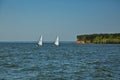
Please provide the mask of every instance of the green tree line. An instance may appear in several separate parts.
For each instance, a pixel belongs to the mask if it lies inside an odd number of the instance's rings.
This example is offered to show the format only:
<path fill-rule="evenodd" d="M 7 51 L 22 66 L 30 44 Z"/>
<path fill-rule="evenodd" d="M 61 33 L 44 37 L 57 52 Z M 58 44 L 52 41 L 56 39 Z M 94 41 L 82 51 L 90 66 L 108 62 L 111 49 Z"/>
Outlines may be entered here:
<path fill-rule="evenodd" d="M 114 44 L 120 44 L 120 33 L 115 33 L 113 34 L 96 34 L 82 35 L 77 35 L 77 41 L 85 41 L 85 42 L 89 41 L 91 43 L 104 43 L 102 44 L 106 43 L 105 44 L 109 43 L 107 44 L 112 43 L 110 44 L 114 43 L 112 44 L 116 43 Z"/>

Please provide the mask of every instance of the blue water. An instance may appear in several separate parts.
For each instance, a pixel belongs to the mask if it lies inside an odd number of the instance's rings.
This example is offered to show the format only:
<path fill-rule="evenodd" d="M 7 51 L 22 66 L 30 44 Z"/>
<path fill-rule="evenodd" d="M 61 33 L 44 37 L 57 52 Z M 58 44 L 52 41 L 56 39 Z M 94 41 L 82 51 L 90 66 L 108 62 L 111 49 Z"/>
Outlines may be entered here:
<path fill-rule="evenodd" d="M 120 44 L 80 44 L 82 45 L 71 43 L 60 43 L 60 47 L 59 45 L 58 47 L 51 43 L 46 43 L 41 47 L 38 46 L 37 43 L 2 43 L 1 41 L 0 46 L 0 80 L 120 80 Z"/>

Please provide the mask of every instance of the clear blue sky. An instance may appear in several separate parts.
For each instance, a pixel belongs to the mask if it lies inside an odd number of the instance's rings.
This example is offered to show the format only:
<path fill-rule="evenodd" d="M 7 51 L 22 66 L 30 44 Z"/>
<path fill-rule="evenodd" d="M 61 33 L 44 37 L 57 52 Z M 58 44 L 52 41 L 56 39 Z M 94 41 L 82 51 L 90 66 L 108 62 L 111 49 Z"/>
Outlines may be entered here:
<path fill-rule="evenodd" d="M 120 31 L 120 0 L 0 0 L 0 41 L 37 41 L 41 34 L 43 36 L 43 40 L 47 41 L 51 41 L 55 40 L 56 36 L 58 35 L 60 36 L 60 40 L 65 41 L 75 41 L 77 35 L 85 34 L 102 33 L 119 33 Z"/>

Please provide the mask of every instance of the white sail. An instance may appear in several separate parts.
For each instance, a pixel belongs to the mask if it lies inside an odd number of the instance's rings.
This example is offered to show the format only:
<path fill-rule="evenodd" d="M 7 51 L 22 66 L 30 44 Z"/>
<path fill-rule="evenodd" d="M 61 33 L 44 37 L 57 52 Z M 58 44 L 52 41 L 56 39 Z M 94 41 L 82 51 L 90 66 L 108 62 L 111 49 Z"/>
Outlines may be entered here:
<path fill-rule="evenodd" d="M 42 35 L 39 40 L 38 45 L 42 46 Z"/>
<path fill-rule="evenodd" d="M 57 46 L 59 45 L 59 38 L 58 35 L 54 44 Z"/>

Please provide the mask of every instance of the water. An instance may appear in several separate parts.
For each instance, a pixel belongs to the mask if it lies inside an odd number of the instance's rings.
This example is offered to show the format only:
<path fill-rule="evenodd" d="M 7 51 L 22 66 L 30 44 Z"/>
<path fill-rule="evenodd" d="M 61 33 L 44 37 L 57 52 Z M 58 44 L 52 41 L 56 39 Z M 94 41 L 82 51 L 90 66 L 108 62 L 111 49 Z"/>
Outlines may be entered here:
<path fill-rule="evenodd" d="M 41 47 L 40 47 L 35 43 L 0 43 L 0 80 L 120 80 L 120 44 L 84 44 L 80 45 L 72 43 L 61 43 L 58 47 L 51 43 L 46 43 Z"/>

